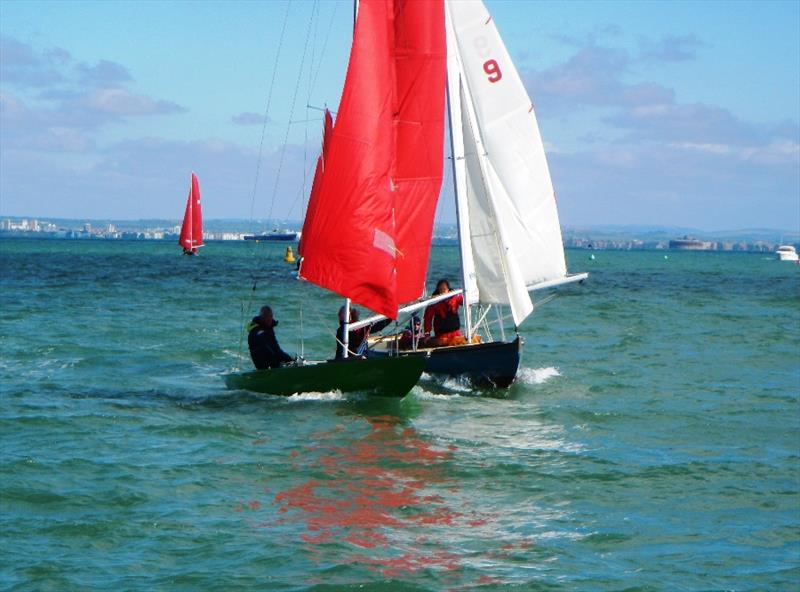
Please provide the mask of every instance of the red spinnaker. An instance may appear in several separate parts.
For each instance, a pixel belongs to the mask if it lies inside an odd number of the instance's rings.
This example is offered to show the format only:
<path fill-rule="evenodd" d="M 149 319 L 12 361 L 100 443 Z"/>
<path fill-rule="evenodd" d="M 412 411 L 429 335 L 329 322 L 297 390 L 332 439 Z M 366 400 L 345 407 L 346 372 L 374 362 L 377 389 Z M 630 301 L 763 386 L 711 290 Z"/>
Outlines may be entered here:
<path fill-rule="evenodd" d="M 394 148 L 392 113 L 394 104 L 393 7 L 391 0 L 361 0 L 347 74 L 338 114 L 331 136 L 330 147 L 313 214 L 306 216 L 301 276 L 314 283 L 351 299 L 356 303 L 392 318 L 397 316 L 394 198 L 390 185 L 390 171 Z"/>
<path fill-rule="evenodd" d="M 198 247 L 204 246 L 203 239 L 201 201 L 198 178 L 194 172 L 191 176 L 191 183 L 179 240 L 179 244 L 187 251 L 196 251 Z"/>
<path fill-rule="evenodd" d="M 333 126 L 332 117 L 330 111 L 326 108 L 324 118 L 324 124 L 321 153 L 317 161 L 314 178 L 312 184 L 310 195 L 298 250 L 301 256 L 304 254 L 304 247 L 303 238 L 310 229 L 318 204 L 319 198 L 319 194 L 329 150 L 330 138 Z"/>
<path fill-rule="evenodd" d="M 397 263 L 397 298 L 399 302 L 409 302 L 423 295 L 428 264 L 436 206 L 442 182 L 446 75 L 446 43 L 444 1 L 394 0 L 395 56 L 396 75 L 395 116 L 396 148 L 393 176 L 395 187 L 395 244 L 398 252 Z"/>

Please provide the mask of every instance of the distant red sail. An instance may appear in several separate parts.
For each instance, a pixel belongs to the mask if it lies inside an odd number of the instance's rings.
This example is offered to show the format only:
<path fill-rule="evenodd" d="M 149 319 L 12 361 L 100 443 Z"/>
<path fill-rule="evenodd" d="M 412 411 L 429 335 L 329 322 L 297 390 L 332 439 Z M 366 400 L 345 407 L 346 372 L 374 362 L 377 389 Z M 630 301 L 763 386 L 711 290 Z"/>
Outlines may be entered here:
<path fill-rule="evenodd" d="M 444 1 L 394 0 L 396 88 L 395 124 L 396 140 L 395 166 L 392 175 L 395 187 L 395 244 L 398 252 L 397 265 L 397 298 L 401 303 L 415 300 L 423 294 L 428 264 L 436 206 L 442 183 L 446 76 L 446 44 Z"/>
<path fill-rule="evenodd" d="M 393 26 L 393 3 L 385 0 L 361 0 L 345 84 L 337 118 L 331 134 L 330 147 L 313 213 L 305 217 L 301 274 L 307 280 L 351 299 L 356 303 L 392 318 L 397 316 L 394 198 L 391 188 L 390 171 L 394 151 L 393 114 L 394 99 Z"/>
<path fill-rule="evenodd" d="M 179 243 L 186 251 L 194 251 L 199 247 L 204 246 L 203 239 L 201 202 L 199 184 L 196 174 L 192 172 L 190 189 L 180 235 Z"/>
<path fill-rule="evenodd" d="M 310 194 L 300 242 L 298 246 L 298 251 L 302 257 L 304 248 L 303 238 L 308 230 L 310 231 L 311 224 L 310 220 L 313 220 L 318 205 L 320 188 L 325 168 L 325 163 L 328 157 L 330 138 L 333 126 L 332 117 L 330 111 L 326 108 L 324 118 L 324 124 L 321 153 L 317 161 L 315 172 Z"/>

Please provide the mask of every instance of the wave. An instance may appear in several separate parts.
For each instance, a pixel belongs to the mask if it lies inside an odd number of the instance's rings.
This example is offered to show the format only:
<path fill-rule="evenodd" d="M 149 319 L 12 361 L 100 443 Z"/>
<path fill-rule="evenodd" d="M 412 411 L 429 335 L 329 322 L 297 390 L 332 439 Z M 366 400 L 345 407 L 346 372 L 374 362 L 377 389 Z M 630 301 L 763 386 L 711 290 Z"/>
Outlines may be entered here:
<path fill-rule="evenodd" d="M 418 384 L 412 390 L 410 394 L 416 398 L 422 400 L 449 400 L 460 395 L 457 394 L 437 393 L 426 389 Z"/>
<path fill-rule="evenodd" d="M 285 400 L 294 402 L 305 401 L 342 401 L 351 398 L 358 397 L 357 393 L 349 396 L 338 391 L 329 391 L 327 392 L 310 392 L 294 394 L 285 398 Z"/>
<path fill-rule="evenodd" d="M 523 383 L 523 384 L 534 385 L 542 384 L 555 377 L 561 376 L 561 374 L 557 368 L 553 367 L 546 367 L 544 368 L 520 368 L 517 375 L 517 381 Z"/>

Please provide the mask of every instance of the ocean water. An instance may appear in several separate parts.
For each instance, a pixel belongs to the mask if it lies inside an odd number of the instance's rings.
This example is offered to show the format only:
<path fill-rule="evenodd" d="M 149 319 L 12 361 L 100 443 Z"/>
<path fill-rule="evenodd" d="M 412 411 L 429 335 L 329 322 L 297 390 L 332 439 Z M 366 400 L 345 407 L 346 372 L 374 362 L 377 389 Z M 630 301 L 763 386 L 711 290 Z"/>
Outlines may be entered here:
<path fill-rule="evenodd" d="M 455 381 L 425 379 L 400 402 L 324 393 L 282 398 L 226 390 L 219 374 L 239 365 L 243 324 L 263 302 L 274 306 L 282 347 L 314 359 L 331 355 L 339 299 L 293 278 L 279 245 L 212 243 L 196 258 L 181 257 L 177 245 L 148 242 L 3 240 L 0 251 L 0 590 L 548 590 L 797 590 L 800 583 L 800 267 L 757 254 L 625 252 L 568 251 L 571 270 L 592 272 L 587 283 L 565 289 L 528 319 L 520 332 L 526 341 L 518 380 L 509 391 L 490 397 Z M 458 253 L 448 246 L 433 251 L 431 277 L 457 277 Z"/>

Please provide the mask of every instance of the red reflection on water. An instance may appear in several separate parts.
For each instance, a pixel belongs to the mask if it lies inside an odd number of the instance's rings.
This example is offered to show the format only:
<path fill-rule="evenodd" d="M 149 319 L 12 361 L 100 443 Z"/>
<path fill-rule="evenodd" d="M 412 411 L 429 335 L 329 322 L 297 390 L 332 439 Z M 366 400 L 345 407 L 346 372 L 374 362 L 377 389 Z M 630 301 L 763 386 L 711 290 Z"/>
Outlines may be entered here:
<path fill-rule="evenodd" d="M 303 454 L 316 455 L 311 465 L 321 470 L 322 476 L 291 487 L 278 493 L 274 498 L 288 519 L 298 519 L 304 522 L 307 532 L 300 537 L 306 544 L 346 543 L 362 549 L 374 550 L 371 556 L 356 554 L 347 561 L 390 575 L 433 567 L 450 570 L 457 568 L 458 556 L 443 552 L 401 552 L 397 550 L 397 537 L 402 531 L 421 527 L 446 528 L 486 522 L 481 520 L 468 522 L 463 513 L 450 508 L 442 493 L 458 491 L 444 471 L 456 448 L 439 449 L 423 439 L 413 428 L 398 426 L 400 419 L 390 416 L 367 417 L 371 429 L 367 435 L 347 446 L 308 446 Z M 403 536 L 404 544 L 424 549 L 419 537 Z M 429 491 L 431 487 L 438 487 L 441 492 Z"/>
<path fill-rule="evenodd" d="M 440 551 L 427 555 L 406 553 L 398 557 L 390 558 L 378 558 L 361 555 L 354 555 L 350 562 L 364 565 L 389 577 L 396 577 L 411 572 L 415 572 L 427 568 L 436 568 L 450 570 L 456 570 L 459 566 L 459 555 Z"/>

